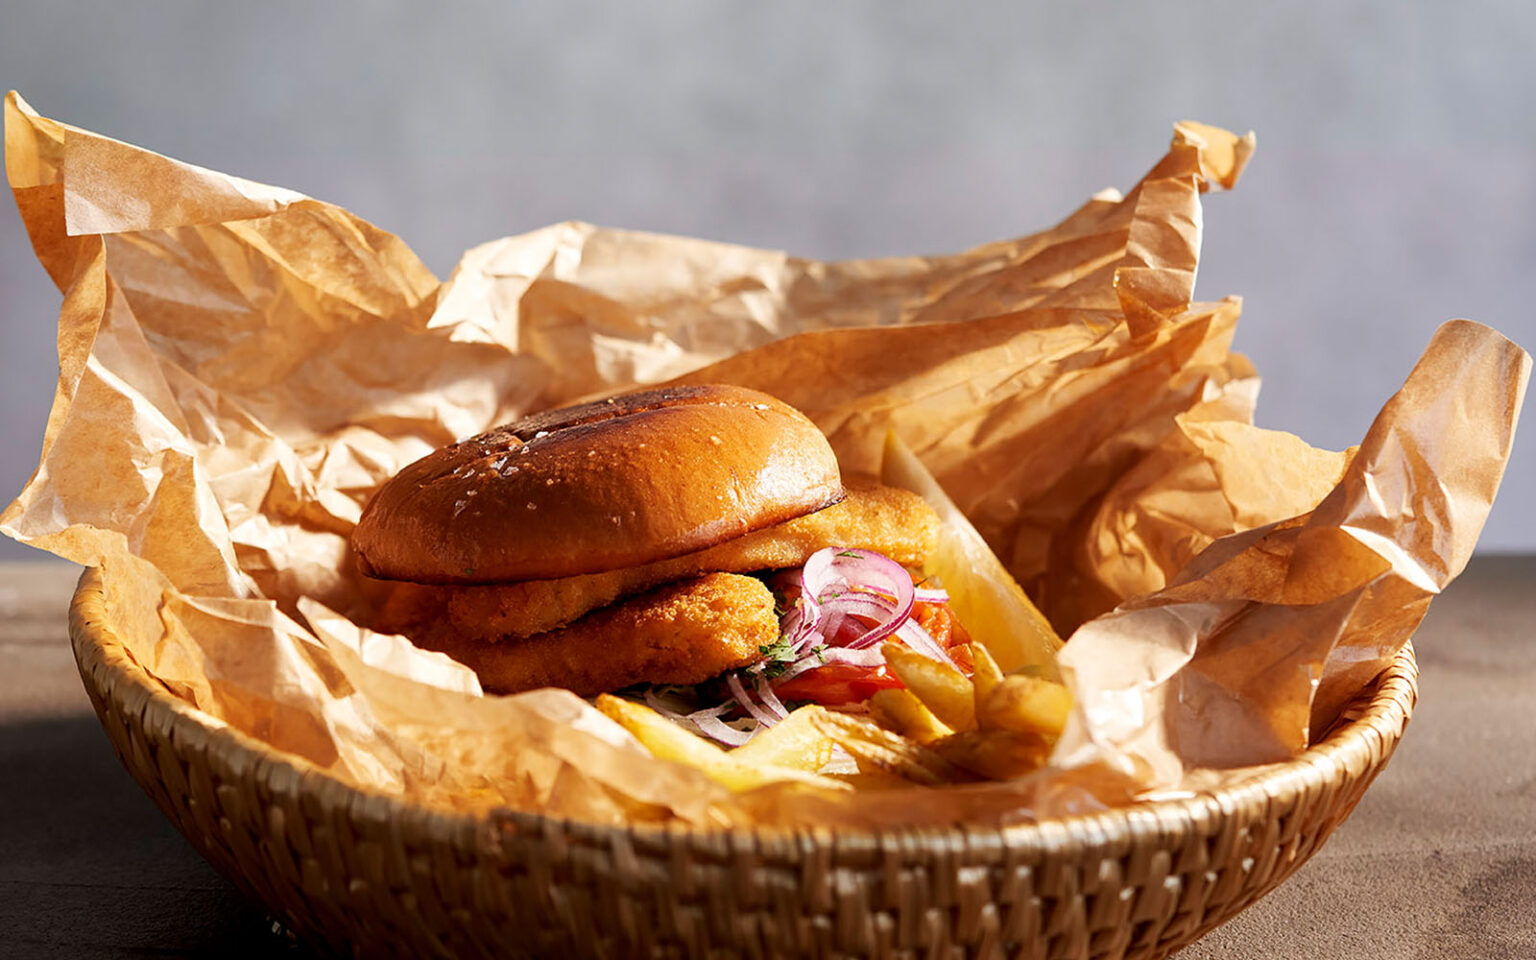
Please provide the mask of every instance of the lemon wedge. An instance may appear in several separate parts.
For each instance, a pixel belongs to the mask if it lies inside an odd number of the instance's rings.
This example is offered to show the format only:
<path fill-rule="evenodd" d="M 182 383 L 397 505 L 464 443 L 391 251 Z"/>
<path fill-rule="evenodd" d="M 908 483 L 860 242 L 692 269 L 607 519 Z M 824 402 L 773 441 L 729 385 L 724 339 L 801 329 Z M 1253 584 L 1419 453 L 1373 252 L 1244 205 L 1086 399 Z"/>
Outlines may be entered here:
<path fill-rule="evenodd" d="M 949 594 L 951 607 L 974 641 L 983 644 L 1004 672 L 1026 671 L 1046 679 L 1059 680 L 1054 656 L 1063 644 L 1059 636 L 1000 561 L 976 529 L 950 499 L 933 476 L 893 431 L 887 434 L 881 465 L 881 482 L 920 494 L 935 510 L 941 521 L 937 548 L 924 564 L 924 575 L 936 577 Z"/>

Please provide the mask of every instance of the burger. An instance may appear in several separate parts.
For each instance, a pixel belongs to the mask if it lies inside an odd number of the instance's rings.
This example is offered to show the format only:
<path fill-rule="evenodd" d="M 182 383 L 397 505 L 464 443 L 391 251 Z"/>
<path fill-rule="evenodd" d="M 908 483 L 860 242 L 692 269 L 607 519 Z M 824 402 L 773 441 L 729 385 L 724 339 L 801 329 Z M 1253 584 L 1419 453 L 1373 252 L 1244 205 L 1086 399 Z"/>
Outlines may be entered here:
<path fill-rule="evenodd" d="M 445 653 L 473 669 L 488 692 L 514 693 L 553 685 L 586 697 L 633 687 L 652 699 L 684 690 L 694 724 L 728 743 L 755 721 L 770 723 L 798 699 L 845 707 L 898 682 L 884 667 L 881 642 L 894 639 L 951 664 L 967 640 L 937 590 L 912 578 L 935 543 L 939 519 L 921 496 L 859 477 L 843 477 L 827 438 L 799 411 L 764 393 L 724 384 L 644 390 L 537 414 L 445 447 L 408 466 L 373 494 L 351 538 L 361 572 L 370 578 L 407 582 L 433 612 L 409 630 L 416 643 Z"/>

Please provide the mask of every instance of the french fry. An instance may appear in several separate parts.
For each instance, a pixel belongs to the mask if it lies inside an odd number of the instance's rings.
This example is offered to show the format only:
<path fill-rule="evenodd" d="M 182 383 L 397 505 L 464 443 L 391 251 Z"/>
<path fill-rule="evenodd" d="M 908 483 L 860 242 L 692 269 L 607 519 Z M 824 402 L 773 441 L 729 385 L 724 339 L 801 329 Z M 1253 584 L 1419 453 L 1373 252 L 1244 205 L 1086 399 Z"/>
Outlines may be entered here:
<path fill-rule="evenodd" d="M 772 783 L 787 780 L 832 790 L 848 790 L 847 785 L 835 780 L 792 768 L 741 762 L 719 747 L 690 733 L 644 705 L 606 694 L 597 697 L 596 708 L 628 731 L 657 758 L 690 766 L 733 791 L 742 791 Z"/>
<path fill-rule="evenodd" d="M 595 700 L 597 709 L 631 733 L 654 755 L 661 759 L 683 763 L 709 773 L 714 767 L 729 765 L 729 759 L 724 750 L 688 732 L 646 706 L 608 694 L 602 694 Z"/>
<path fill-rule="evenodd" d="M 826 710 L 815 717 L 815 723 L 823 732 L 852 756 L 863 773 L 892 775 L 918 784 L 933 785 L 960 782 L 973 779 L 962 770 L 932 751 L 899 735 L 886 730 L 867 720 Z"/>
<path fill-rule="evenodd" d="M 985 699 L 981 701 L 979 684 L 977 718 L 979 729 L 986 731 L 1010 731 L 1023 734 L 1036 734 L 1053 741 L 1062 732 L 1072 708 L 1072 696 L 1064 686 L 1050 681 L 1020 674 L 1012 674 L 1001 679 Z"/>
<path fill-rule="evenodd" d="M 919 743 L 925 745 L 953 733 L 952 729 L 937 718 L 910 690 L 898 688 L 878 690 L 867 702 L 874 720 L 885 728 Z"/>
<path fill-rule="evenodd" d="M 976 725 L 975 693 L 971 683 L 954 667 L 917 653 L 900 644 L 888 642 L 882 648 L 888 668 L 937 718 L 954 730 L 961 731 L 974 729 Z"/>
<path fill-rule="evenodd" d="M 1044 765 L 1051 751 L 1050 744 L 1041 735 L 1005 730 L 960 732 L 933 744 L 933 751 L 955 765 L 977 775 L 998 780 L 1010 779 L 1035 771 Z"/>
<path fill-rule="evenodd" d="M 989 651 L 979 643 L 970 645 L 975 672 L 969 681 L 955 669 L 889 642 L 883 649 L 890 669 L 908 688 L 879 691 L 870 701 L 871 712 L 884 726 L 919 743 L 953 765 L 975 775 L 995 779 L 1008 779 L 1032 772 L 1045 764 L 1070 712 L 1071 698 L 1065 686 L 1027 674 L 1004 675 Z M 845 746 L 862 762 L 859 754 Z"/>
<path fill-rule="evenodd" d="M 831 760 L 834 743 L 815 724 L 815 714 L 826 711 L 820 706 L 803 706 L 791 712 L 788 717 L 769 729 L 761 731 L 748 743 L 729 752 L 728 756 L 736 762 L 760 766 L 780 767 L 816 773 Z"/>
<path fill-rule="evenodd" d="M 973 642 L 969 645 L 974 666 L 974 672 L 971 680 L 974 687 L 974 700 L 979 722 L 982 709 L 993 690 L 1003 678 L 1003 672 L 983 644 Z"/>

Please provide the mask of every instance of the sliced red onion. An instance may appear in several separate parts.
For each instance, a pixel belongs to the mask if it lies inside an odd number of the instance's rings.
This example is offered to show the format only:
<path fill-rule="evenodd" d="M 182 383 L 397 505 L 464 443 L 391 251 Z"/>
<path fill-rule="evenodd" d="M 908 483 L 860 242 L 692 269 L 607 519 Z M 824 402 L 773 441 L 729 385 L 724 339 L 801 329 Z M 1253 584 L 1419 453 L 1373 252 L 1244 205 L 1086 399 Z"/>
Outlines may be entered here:
<path fill-rule="evenodd" d="M 833 584 L 837 580 L 833 566 L 833 561 L 837 548 L 824 548 L 813 553 L 800 570 L 802 595 L 820 602 L 822 596 Z"/>
<path fill-rule="evenodd" d="M 717 718 L 734 708 L 734 702 L 728 701 L 714 707 L 697 710 L 686 714 L 679 710 L 669 706 L 655 691 L 655 687 L 645 689 L 643 696 L 648 706 L 669 719 L 676 720 L 693 720 L 698 717 L 706 715 Z"/>
<path fill-rule="evenodd" d="M 835 558 L 837 569 L 849 583 L 867 590 L 876 590 L 886 593 L 896 600 L 898 610 L 909 613 L 915 590 L 910 576 L 900 564 L 880 554 L 865 550 L 841 550 Z"/>
<path fill-rule="evenodd" d="M 644 692 L 644 700 L 653 710 L 669 719 L 676 721 L 684 719 L 686 715 L 670 706 L 656 693 L 656 687 L 648 687 Z"/>
<path fill-rule="evenodd" d="M 652 687 L 644 692 L 644 698 L 647 704 L 660 715 L 674 722 L 693 726 L 712 739 L 733 746 L 739 746 L 749 742 L 756 731 L 741 731 L 728 725 L 719 719 L 721 715 L 735 708 L 735 701 L 729 701 L 712 708 L 703 709 L 685 714 L 667 705 Z"/>
<path fill-rule="evenodd" d="M 822 610 L 820 604 L 808 595 L 797 597 L 794 604 L 785 619 L 786 625 L 800 626 L 804 625 L 814 628 L 819 625 L 822 618 Z"/>
<path fill-rule="evenodd" d="M 790 649 L 798 653 L 805 647 L 821 638 L 823 622 L 823 607 L 808 596 L 803 595 L 796 600 L 795 606 L 786 617 L 781 629 L 783 636 L 787 639 Z"/>
<path fill-rule="evenodd" d="M 878 624 L 845 645 L 856 649 L 871 646 L 895 632 L 901 621 L 897 620 L 893 612 L 894 601 L 872 594 L 849 592 L 826 604 L 827 609 L 843 616 L 855 615 L 875 620 Z"/>
<path fill-rule="evenodd" d="M 825 613 L 822 630 L 818 633 L 817 643 L 826 643 L 840 634 L 847 615 L 845 610 L 831 607 L 832 600 L 829 604 L 823 607 Z"/>
<path fill-rule="evenodd" d="M 857 649 L 846 647 L 826 647 L 818 652 L 814 652 L 794 662 L 784 672 L 773 678 L 772 682 L 775 686 L 779 686 L 802 674 L 834 662 L 846 663 L 866 667 L 880 667 L 886 663 L 883 654 L 878 648 L 868 649 Z"/>
<path fill-rule="evenodd" d="M 825 602 L 828 589 L 840 586 L 851 586 L 865 590 L 882 592 L 895 599 L 903 617 L 909 609 L 915 592 L 911 579 L 901 565 L 882 555 L 867 550 L 829 547 L 818 551 L 809 558 L 802 570 L 802 584 L 805 593 L 820 602 Z"/>
<path fill-rule="evenodd" d="M 724 723 L 716 716 L 705 715 L 701 716 L 689 715 L 688 719 L 692 722 L 704 733 L 713 739 L 731 746 L 741 746 L 750 741 L 755 734 L 756 730 L 750 732 L 738 730 Z M 700 712 L 708 715 L 708 710 Z"/>
<path fill-rule="evenodd" d="M 914 591 L 915 600 L 919 602 L 932 603 L 946 603 L 951 599 L 946 590 L 941 589 L 921 588 L 916 588 Z"/>
<path fill-rule="evenodd" d="M 788 642 L 790 652 L 796 656 L 803 654 L 806 649 L 824 641 L 821 632 L 815 629 L 804 629 L 789 637 Z"/>
<path fill-rule="evenodd" d="M 825 623 L 821 632 L 828 638 L 836 637 L 846 614 L 860 614 L 876 621 L 876 625 L 849 645 L 859 647 L 872 645 L 889 636 L 909 617 L 915 598 L 915 590 L 905 569 L 891 559 L 867 550 L 826 548 L 813 554 L 802 569 L 802 589 L 822 604 Z"/>
<path fill-rule="evenodd" d="M 736 701 L 755 719 L 764 726 L 772 726 L 777 722 L 778 718 L 758 704 L 751 696 L 745 688 L 741 680 L 739 672 L 734 671 L 727 674 L 727 683 Z"/>
<path fill-rule="evenodd" d="M 824 665 L 816 656 L 808 656 L 792 664 L 771 681 L 776 685 L 781 685 L 798 676 L 808 671 Z"/>
<path fill-rule="evenodd" d="M 916 652 L 954 667 L 958 667 L 943 648 L 938 643 L 917 621 L 908 619 L 895 631 L 897 636 Z"/>
<path fill-rule="evenodd" d="M 884 666 L 886 661 L 880 648 L 860 649 L 849 647 L 829 647 L 819 653 L 818 657 L 828 663 L 838 662 L 865 667 L 877 667 Z"/>
<path fill-rule="evenodd" d="M 759 674 L 756 678 L 755 689 L 765 706 L 780 720 L 788 717 L 789 711 L 775 694 L 766 678 Z"/>
<path fill-rule="evenodd" d="M 895 613 L 896 601 L 877 593 L 871 593 L 855 590 L 851 590 L 840 594 L 823 605 L 824 611 L 859 615 L 880 620 L 887 620 Z"/>

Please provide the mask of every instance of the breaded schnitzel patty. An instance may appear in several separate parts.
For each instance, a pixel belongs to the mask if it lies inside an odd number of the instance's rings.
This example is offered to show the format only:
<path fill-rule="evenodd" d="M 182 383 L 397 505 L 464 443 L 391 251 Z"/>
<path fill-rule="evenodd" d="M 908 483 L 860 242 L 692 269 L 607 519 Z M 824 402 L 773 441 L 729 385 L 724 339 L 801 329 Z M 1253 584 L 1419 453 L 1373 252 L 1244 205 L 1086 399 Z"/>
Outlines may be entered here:
<path fill-rule="evenodd" d="M 422 642 L 473 668 L 487 691 L 510 694 L 546 686 L 562 686 L 585 697 L 643 682 L 693 685 L 760 659 L 761 649 L 778 639 L 779 625 L 772 593 L 759 579 L 734 574 L 718 573 L 674 583 L 616 605 L 604 607 L 564 627 L 520 639 L 494 643 L 449 634 Z"/>

